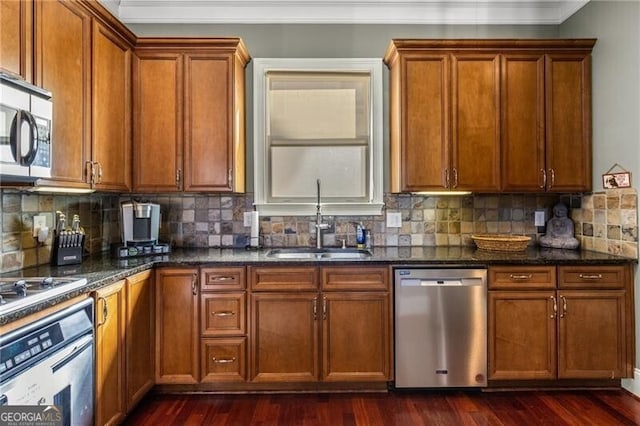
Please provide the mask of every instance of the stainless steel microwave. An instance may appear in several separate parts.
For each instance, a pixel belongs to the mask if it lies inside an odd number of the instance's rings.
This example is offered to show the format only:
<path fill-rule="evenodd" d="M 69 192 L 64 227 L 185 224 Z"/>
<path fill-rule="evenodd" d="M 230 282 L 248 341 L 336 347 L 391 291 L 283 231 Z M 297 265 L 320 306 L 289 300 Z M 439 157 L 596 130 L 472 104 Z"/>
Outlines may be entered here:
<path fill-rule="evenodd" d="M 33 181 L 39 178 L 51 178 L 52 153 L 51 138 L 53 111 L 52 97 L 50 92 L 4 73 L 0 73 L 0 179 L 5 182 L 26 182 Z"/>

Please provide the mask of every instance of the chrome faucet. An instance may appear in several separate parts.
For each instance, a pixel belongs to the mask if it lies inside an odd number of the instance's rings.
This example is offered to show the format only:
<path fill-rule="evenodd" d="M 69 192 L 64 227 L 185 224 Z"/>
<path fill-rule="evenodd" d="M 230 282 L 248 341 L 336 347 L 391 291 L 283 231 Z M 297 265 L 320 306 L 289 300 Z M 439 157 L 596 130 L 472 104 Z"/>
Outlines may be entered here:
<path fill-rule="evenodd" d="M 317 179 L 317 201 L 316 206 L 317 210 L 316 217 L 316 222 L 315 226 L 316 228 L 316 248 L 321 249 L 322 247 L 322 229 L 329 229 L 329 224 L 322 222 L 321 206 L 320 199 L 320 179 Z"/>

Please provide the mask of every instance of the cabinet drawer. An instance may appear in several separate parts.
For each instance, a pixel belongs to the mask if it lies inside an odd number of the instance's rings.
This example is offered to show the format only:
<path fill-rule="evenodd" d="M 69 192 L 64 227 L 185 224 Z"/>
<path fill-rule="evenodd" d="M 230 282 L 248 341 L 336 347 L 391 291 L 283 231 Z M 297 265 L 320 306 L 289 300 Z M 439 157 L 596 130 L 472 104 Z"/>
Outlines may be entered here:
<path fill-rule="evenodd" d="M 626 267 L 617 265 L 605 266 L 561 266 L 558 268 L 559 280 L 559 288 L 602 288 L 609 289 L 625 287 L 626 273 Z"/>
<path fill-rule="evenodd" d="M 294 290 L 318 290 L 318 268 L 312 267 L 249 267 L 250 283 L 252 291 L 277 291 L 281 290 L 285 291 Z"/>
<path fill-rule="evenodd" d="M 493 266 L 488 269 L 488 285 L 489 289 L 553 289 L 556 285 L 556 270 L 555 266 L 530 266 L 525 265 L 521 266 Z"/>
<path fill-rule="evenodd" d="M 389 271 L 388 267 L 326 267 L 321 269 L 322 283 L 322 289 L 332 291 L 336 290 L 340 291 L 347 290 L 365 290 L 369 291 L 374 290 L 387 291 L 389 288 Z"/>
<path fill-rule="evenodd" d="M 200 273 L 201 281 L 201 290 L 204 291 L 227 290 L 242 290 L 246 288 L 245 269 L 244 267 L 236 267 L 234 268 L 202 268 Z"/>
<path fill-rule="evenodd" d="M 202 336 L 218 336 L 241 335 L 246 333 L 246 296 L 244 292 L 237 292 L 233 293 L 203 294 L 201 297 L 201 330 Z"/>
<path fill-rule="evenodd" d="M 234 338 L 206 339 L 201 339 L 201 354 L 202 358 L 201 363 L 201 375 L 203 383 L 210 382 L 244 382 L 246 379 L 246 337 L 236 337 Z"/>

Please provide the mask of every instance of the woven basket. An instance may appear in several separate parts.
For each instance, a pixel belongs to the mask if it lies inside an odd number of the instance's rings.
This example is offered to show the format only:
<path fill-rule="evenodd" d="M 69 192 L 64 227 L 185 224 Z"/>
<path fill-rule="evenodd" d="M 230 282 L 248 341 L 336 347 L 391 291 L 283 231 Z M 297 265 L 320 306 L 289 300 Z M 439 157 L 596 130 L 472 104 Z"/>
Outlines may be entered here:
<path fill-rule="evenodd" d="M 471 236 L 479 249 L 494 251 L 502 251 L 517 252 L 526 250 L 528 244 L 531 239 L 530 237 L 521 235 L 497 234 L 479 234 Z"/>

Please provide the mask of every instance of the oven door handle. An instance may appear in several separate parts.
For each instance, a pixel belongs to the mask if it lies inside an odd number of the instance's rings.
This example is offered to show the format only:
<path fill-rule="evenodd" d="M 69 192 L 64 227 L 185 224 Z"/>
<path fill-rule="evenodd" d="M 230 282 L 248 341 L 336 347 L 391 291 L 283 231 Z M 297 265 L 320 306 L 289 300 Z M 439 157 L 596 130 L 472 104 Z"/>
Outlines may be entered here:
<path fill-rule="evenodd" d="M 12 122 L 10 132 L 10 147 L 15 160 L 20 166 L 30 166 L 35 159 L 38 151 L 38 130 L 36 121 L 33 115 L 29 112 L 25 110 L 18 110 Z M 22 155 L 23 149 L 22 145 L 23 141 L 22 134 L 22 126 L 24 122 L 29 126 L 30 136 L 28 140 L 29 145 L 26 154 Z"/>
<path fill-rule="evenodd" d="M 68 364 L 81 354 L 85 349 L 93 344 L 93 335 L 88 335 L 83 338 L 79 339 L 78 341 L 74 342 L 74 346 L 71 352 L 63 358 L 52 365 L 51 364 L 51 369 L 54 374 L 56 372 Z"/>

